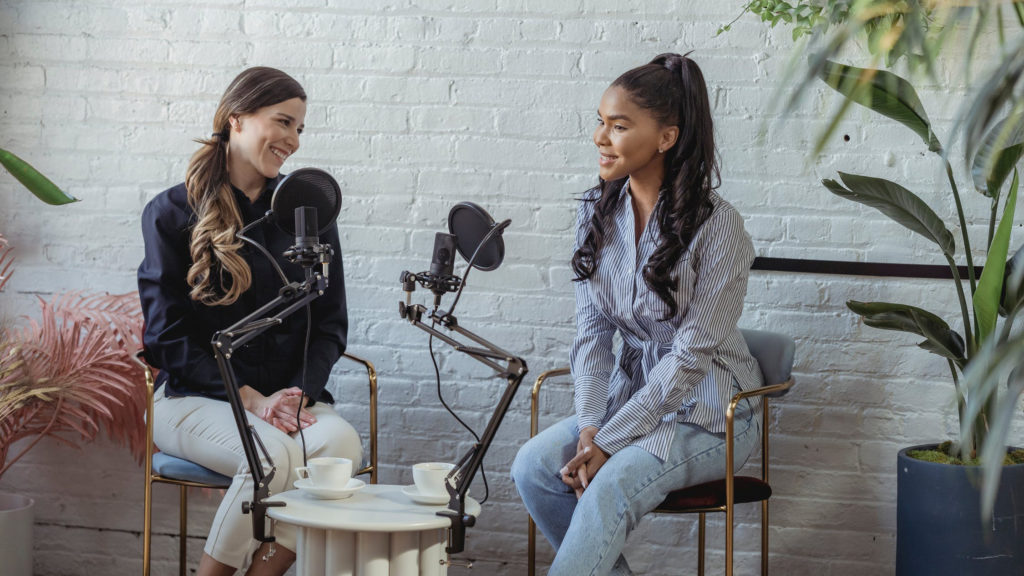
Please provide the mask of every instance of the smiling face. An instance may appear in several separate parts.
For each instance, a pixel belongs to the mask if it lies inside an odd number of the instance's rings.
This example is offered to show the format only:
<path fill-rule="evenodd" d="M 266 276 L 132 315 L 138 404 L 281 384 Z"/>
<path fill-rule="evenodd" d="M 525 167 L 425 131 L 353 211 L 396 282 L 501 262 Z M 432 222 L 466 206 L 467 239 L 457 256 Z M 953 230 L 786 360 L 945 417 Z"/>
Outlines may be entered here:
<path fill-rule="evenodd" d="M 276 177 L 285 160 L 299 148 L 299 137 L 304 127 L 306 103 L 298 97 L 260 108 L 252 113 L 230 117 L 231 131 L 229 141 L 229 172 L 232 183 L 244 190 L 261 178 L 268 179 Z"/>
<path fill-rule="evenodd" d="M 603 94 L 598 111 L 598 122 L 593 134 L 593 140 L 599 151 L 599 176 L 607 182 L 629 176 L 634 179 L 652 180 L 660 184 L 664 171 L 664 154 L 658 151 L 666 151 L 675 143 L 679 130 L 677 126 L 664 126 L 647 110 L 636 105 L 629 96 L 629 92 L 618 86 L 611 86 Z"/>

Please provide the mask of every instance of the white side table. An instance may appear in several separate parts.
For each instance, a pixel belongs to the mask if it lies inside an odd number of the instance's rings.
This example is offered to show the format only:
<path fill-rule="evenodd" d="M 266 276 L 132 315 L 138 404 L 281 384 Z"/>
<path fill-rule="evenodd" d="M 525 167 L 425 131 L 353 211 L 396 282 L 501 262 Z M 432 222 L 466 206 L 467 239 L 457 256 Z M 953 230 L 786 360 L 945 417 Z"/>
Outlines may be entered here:
<path fill-rule="evenodd" d="M 286 502 L 286 506 L 268 508 L 268 517 L 299 526 L 296 555 L 297 576 L 413 576 L 446 576 L 448 567 L 441 562 L 445 557 L 446 532 L 451 519 L 436 515 L 445 505 L 432 506 L 414 503 L 397 485 L 367 485 L 349 498 L 337 500 L 315 499 L 298 490 L 290 490 L 267 499 Z M 466 513 L 476 516 L 481 512 L 477 500 L 466 498 Z"/>

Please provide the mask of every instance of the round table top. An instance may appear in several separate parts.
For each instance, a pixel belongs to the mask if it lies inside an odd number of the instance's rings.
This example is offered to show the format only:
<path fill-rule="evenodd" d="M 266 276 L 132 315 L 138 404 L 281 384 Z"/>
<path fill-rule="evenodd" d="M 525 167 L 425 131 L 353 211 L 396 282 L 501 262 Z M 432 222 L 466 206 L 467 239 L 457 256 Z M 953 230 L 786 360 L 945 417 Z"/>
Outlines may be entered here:
<path fill-rule="evenodd" d="M 402 492 L 402 486 L 394 485 L 368 484 L 348 498 L 332 500 L 315 498 L 299 490 L 290 490 L 270 497 L 266 501 L 282 501 L 288 505 L 281 507 L 269 507 L 267 514 L 273 519 L 304 527 L 361 532 L 398 532 L 448 528 L 451 518 L 435 515 L 439 511 L 446 509 L 448 505 L 426 505 L 413 502 L 411 498 Z M 466 497 L 466 513 L 477 516 L 482 508 L 476 500 Z"/>

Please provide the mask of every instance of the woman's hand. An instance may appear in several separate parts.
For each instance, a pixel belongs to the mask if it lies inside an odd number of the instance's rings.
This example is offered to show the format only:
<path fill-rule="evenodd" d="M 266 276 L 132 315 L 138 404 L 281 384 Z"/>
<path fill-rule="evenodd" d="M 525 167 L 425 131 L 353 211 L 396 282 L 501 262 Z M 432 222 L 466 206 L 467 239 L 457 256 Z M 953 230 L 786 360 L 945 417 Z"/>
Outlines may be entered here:
<path fill-rule="evenodd" d="M 577 453 L 561 470 L 561 477 L 563 482 L 573 488 L 578 498 L 582 495 L 589 483 L 608 459 L 607 455 L 592 441 L 600 429 L 593 427 L 587 427 L 580 431 L 580 437 L 577 447 Z"/>
<path fill-rule="evenodd" d="M 300 425 L 303 429 L 314 423 L 316 419 L 305 407 L 308 400 L 297 386 L 280 390 L 268 396 L 264 396 L 257 391 L 246 385 L 239 389 L 243 399 L 244 407 L 261 419 L 269 423 L 283 432 L 290 433 L 297 431 Z M 300 412 L 299 405 L 300 401 L 303 407 Z"/>

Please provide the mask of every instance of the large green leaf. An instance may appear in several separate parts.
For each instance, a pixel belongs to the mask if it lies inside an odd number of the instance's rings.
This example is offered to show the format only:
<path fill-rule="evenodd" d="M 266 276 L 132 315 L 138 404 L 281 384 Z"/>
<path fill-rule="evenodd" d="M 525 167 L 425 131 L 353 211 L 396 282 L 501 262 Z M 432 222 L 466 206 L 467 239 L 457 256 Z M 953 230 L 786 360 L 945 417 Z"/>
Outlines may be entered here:
<path fill-rule="evenodd" d="M 77 199 L 65 193 L 51 181 L 22 159 L 6 150 L 0 149 L 0 163 L 22 184 L 41 200 L 52 205 L 60 205 L 77 201 Z"/>
<path fill-rule="evenodd" d="M 909 332 L 927 338 L 918 345 L 924 349 L 954 361 L 962 369 L 966 364 L 964 340 L 958 333 L 952 330 L 946 322 L 936 315 L 920 308 L 904 304 L 880 302 L 861 302 L 852 300 L 847 302 L 848 307 L 863 318 L 866 325 L 881 329 Z"/>
<path fill-rule="evenodd" d="M 911 129 L 923 139 L 931 151 L 938 152 L 942 150 L 942 146 L 932 130 L 930 122 L 917 94 L 912 85 L 904 79 L 888 71 L 844 65 L 828 60 L 818 75 L 825 83 L 851 100 L 887 117 L 894 119 Z"/>
<path fill-rule="evenodd" d="M 990 247 L 984 268 L 973 298 L 978 338 L 978 346 L 982 344 L 989 335 L 995 330 L 1004 279 L 1004 274 L 1014 216 L 1019 180 L 1015 170 L 1003 214 Z"/>
<path fill-rule="evenodd" d="M 997 200 L 1002 186 L 1010 172 L 1024 154 L 1024 115 L 1019 114 L 1000 121 L 989 130 L 972 162 L 971 172 L 975 188 L 980 192 Z"/>
<path fill-rule="evenodd" d="M 1024 305 L 1024 245 L 1016 251 L 1013 257 L 1008 260 L 1005 267 L 1003 288 L 1000 305 L 1000 314 L 1005 316 L 1018 310 Z"/>
<path fill-rule="evenodd" d="M 981 347 L 964 372 L 964 384 L 968 391 L 968 399 L 961 420 L 961 441 L 965 446 L 971 443 L 977 421 L 984 418 L 989 425 L 979 453 L 983 468 L 983 485 L 982 496 L 983 516 L 990 517 L 1000 476 L 1007 438 L 1015 415 L 1017 403 L 1024 391 L 1024 334 L 1019 334 L 1004 342 L 991 338 Z M 993 398 L 997 398 L 994 407 L 994 411 L 990 410 Z M 1002 390 L 1005 382 L 1006 390 Z"/>
<path fill-rule="evenodd" d="M 1008 106 L 1015 108 L 1008 117 L 1013 118 L 1021 112 L 1020 103 L 1015 95 L 1016 87 L 1024 75 L 1024 37 L 1020 37 L 1015 46 L 999 59 L 995 67 L 982 77 L 986 79 L 981 85 L 964 103 L 958 113 L 953 132 L 963 129 L 965 137 L 965 162 L 969 162 L 975 157 L 991 127 L 998 123 L 997 119 Z"/>
<path fill-rule="evenodd" d="M 893 182 L 884 179 L 838 172 L 846 187 L 831 179 L 826 179 L 822 181 L 827 188 L 837 195 L 877 209 L 907 228 L 935 242 L 948 257 L 952 257 L 955 249 L 954 237 L 936 213 L 922 200 L 912 192 Z"/>

